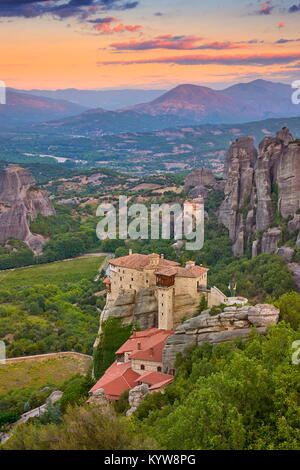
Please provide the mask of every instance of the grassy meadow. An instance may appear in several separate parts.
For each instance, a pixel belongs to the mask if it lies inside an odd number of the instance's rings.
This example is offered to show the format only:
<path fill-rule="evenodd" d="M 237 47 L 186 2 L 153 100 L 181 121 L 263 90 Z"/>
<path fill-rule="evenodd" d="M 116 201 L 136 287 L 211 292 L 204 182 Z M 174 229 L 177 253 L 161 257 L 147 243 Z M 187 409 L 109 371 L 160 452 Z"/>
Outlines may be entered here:
<path fill-rule="evenodd" d="M 104 289 L 101 279 L 95 282 L 96 276 L 106 257 L 98 256 L 90 256 L 75 259 L 0 272 L 0 340 L 4 340 L 6 344 L 7 358 L 41 354 L 53 352 L 74 351 L 86 354 L 92 354 L 92 348 L 99 326 L 99 310 L 103 308 L 105 300 L 103 296 L 94 296 L 98 292 Z"/>
<path fill-rule="evenodd" d="M 21 362 L 0 365 L 0 396 L 5 394 L 17 388 L 28 387 L 38 389 L 48 384 L 58 387 L 64 382 L 76 374 L 80 374 L 84 375 L 88 370 L 91 363 L 91 358 L 82 356 L 63 356 L 55 358 L 34 359 Z"/>

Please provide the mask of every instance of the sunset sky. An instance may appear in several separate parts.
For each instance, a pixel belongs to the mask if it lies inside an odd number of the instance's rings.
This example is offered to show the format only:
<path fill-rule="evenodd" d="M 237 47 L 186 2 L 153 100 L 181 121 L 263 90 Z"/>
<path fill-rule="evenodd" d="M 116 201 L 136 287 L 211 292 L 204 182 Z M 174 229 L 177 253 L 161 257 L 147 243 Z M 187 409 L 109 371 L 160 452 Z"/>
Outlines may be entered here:
<path fill-rule="evenodd" d="M 260 1 L 238 0 L 47 0 L 40 1 L 24 0 L 0 0 L 0 37 L 1 65 L 0 80 L 4 80 L 8 86 L 27 89 L 36 88 L 48 89 L 67 88 L 168 88 L 181 83 L 192 83 L 222 88 L 229 84 L 261 78 L 289 83 L 293 80 L 300 79 L 300 2 L 289 0 Z"/>

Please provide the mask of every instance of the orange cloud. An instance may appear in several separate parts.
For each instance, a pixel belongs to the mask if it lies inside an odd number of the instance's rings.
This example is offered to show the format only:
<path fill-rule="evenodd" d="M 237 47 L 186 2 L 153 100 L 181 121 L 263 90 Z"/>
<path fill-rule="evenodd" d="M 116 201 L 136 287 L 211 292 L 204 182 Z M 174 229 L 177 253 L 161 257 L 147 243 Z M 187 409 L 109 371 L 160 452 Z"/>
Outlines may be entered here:
<path fill-rule="evenodd" d="M 104 18 L 97 19 L 93 20 L 90 20 L 89 23 L 93 24 L 93 29 L 102 34 L 122 33 L 127 31 L 132 32 L 136 32 L 141 30 L 142 26 L 143 25 L 129 25 L 121 23 L 115 26 L 111 25 L 114 23 L 119 21 L 118 18 L 114 17 L 106 17 Z"/>
<path fill-rule="evenodd" d="M 123 32 L 127 31 L 134 32 L 141 30 L 142 26 L 143 25 L 132 25 L 120 24 L 112 28 L 112 32 Z"/>

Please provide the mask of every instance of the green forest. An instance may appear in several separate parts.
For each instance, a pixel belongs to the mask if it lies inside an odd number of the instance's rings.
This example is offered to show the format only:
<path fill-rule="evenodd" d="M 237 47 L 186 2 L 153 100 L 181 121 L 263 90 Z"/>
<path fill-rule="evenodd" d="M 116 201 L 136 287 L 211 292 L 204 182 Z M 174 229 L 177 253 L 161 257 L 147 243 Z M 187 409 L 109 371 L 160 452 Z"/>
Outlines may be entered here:
<path fill-rule="evenodd" d="M 69 401 L 65 411 L 50 409 L 43 422 L 39 420 L 18 427 L 9 441 L 3 445 L 3 449 L 70 449 L 112 450 L 123 449 L 209 450 L 300 450 L 300 409 L 299 405 L 300 389 L 299 366 L 291 363 L 293 341 L 300 340 L 300 333 L 283 321 L 277 325 L 270 327 L 265 337 L 254 331 L 247 342 L 233 341 L 214 347 L 208 344 L 187 350 L 183 357 L 180 353 L 177 358 L 175 382 L 166 389 L 164 394 L 159 393 L 147 397 L 133 416 L 127 420 L 123 414 L 111 408 L 101 410 L 96 406 L 80 404 L 80 400 L 87 396 L 87 390 L 81 379 L 69 389 L 69 397 L 76 395 L 77 405 Z"/>

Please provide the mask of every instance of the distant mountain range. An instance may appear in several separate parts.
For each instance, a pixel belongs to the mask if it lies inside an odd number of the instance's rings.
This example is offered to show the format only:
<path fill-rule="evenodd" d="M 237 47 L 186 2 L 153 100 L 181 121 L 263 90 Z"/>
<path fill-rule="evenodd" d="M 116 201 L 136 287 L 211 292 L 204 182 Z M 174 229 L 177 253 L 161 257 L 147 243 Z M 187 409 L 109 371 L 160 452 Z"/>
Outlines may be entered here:
<path fill-rule="evenodd" d="M 57 100 L 65 100 L 79 105 L 89 109 L 98 108 L 104 108 L 111 111 L 126 107 L 133 106 L 142 102 L 152 101 L 162 95 L 166 90 L 129 89 L 111 90 L 81 90 L 70 88 L 71 89 L 51 90 L 40 90 L 36 89 L 30 90 L 19 90 L 24 93 L 36 96 L 49 98 Z"/>
<path fill-rule="evenodd" d="M 221 91 L 215 90 L 205 87 L 193 85 L 181 85 L 164 94 L 150 103 L 142 104 L 129 108 L 141 114 L 149 114 L 153 116 L 164 114 L 184 117 L 191 122 L 199 124 L 212 123 L 233 123 L 282 117 L 295 117 L 300 115 L 300 109 L 291 102 L 292 88 L 288 85 L 261 80 L 256 80 L 251 82 L 238 84 Z"/>
<path fill-rule="evenodd" d="M 81 113 L 86 109 L 82 106 L 63 100 L 52 99 L 33 96 L 9 89 L 7 89 L 6 96 L 6 105 L 0 105 L 0 122 L 1 126 L 9 126 L 30 124 L 35 123 L 39 123 L 45 121 L 60 119 Z"/>
<path fill-rule="evenodd" d="M 291 100 L 292 90 L 289 85 L 261 80 L 256 80 L 251 82 L 234 85 L 221 91 L 197 85 L 180 85 L 149 102 L 119 109 L 114 111 L 108 111 L 102 108 L 86 110 L 80 105 L 63 100 L 35 96 L 10 90 L 8 98 L 8 107 L 2 106 L 0 110 L 0 122 L 3 117 L 9 122 L 13 120 L 21 121 L 25 124 L 31 123 L 44 122 L 43 127 L 47 126 L 58 131 L 80 134 L 95 133 L 145 132 L 164 129 L 168 127 L 205 124 L 235 124 L 272 118 L 291 117 L 298 117 L 300 113 L 300 106 L 294 105 Z M 73 99 L 75 95 L 86 93 L 86 103 L 91 101 L 93 91 L 63 90 L 52 93 L 60 93 Z M 133 100 L 137 98 L 136 91 L 132 90 Z M 142 91 L 143 96 L 147 96 L 146 91 Z"/>

